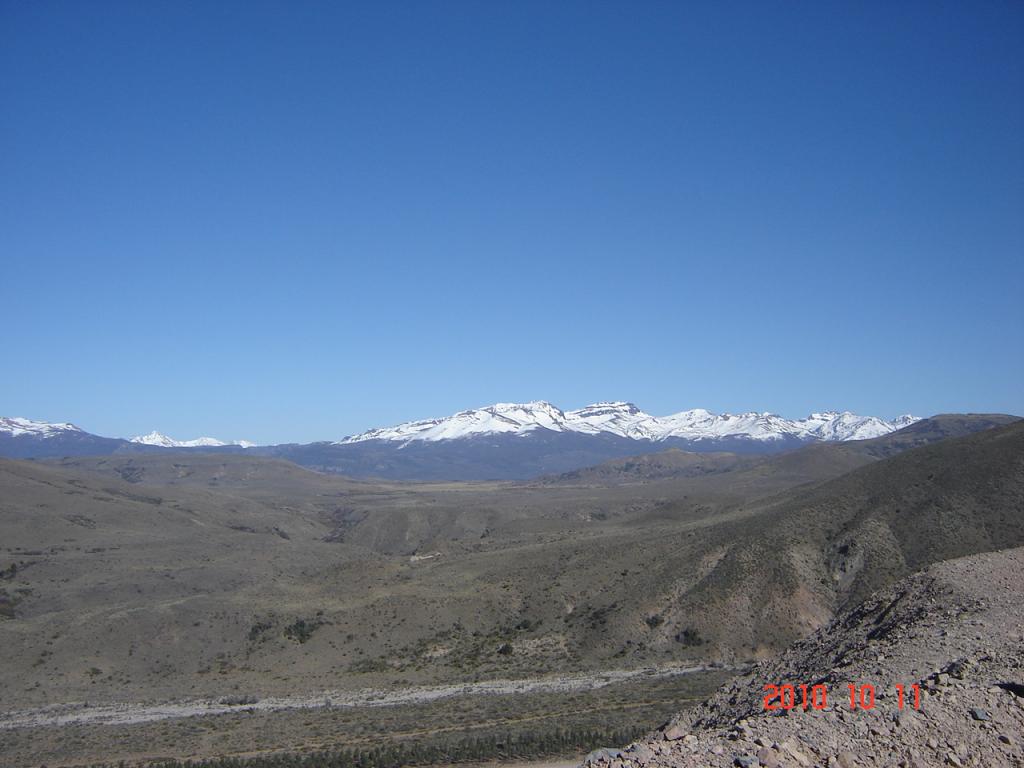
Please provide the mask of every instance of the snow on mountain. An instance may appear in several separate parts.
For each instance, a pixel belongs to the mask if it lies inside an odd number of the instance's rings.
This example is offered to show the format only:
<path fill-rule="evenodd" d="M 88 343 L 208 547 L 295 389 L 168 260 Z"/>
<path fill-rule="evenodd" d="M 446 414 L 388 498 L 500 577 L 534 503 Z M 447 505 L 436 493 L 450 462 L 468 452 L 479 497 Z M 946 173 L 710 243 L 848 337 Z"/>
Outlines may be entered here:
<path fill-rule="evenodd" d="M 626 402 L 604 402 L 565 412 L 544 400 L 522 404 L 506 403 L 459 412 L 451 417 L 409 422 L 386 428 L 375 429 L 340 440 L 339 444 L 363 442 L 369 440 L 401 441 L 436 441 L 495 434 L 526 434 L 538 429 L 595 435 L 608 434 L 639 440 L 663 441 L 672 438 L 694 441 L 716 440 L 736 438 L 760 441 L 771 441 L 787 439 L 834 441 L 857 440 L 884 435 L 917 421 L 916 417 L 905 415 L 891 421 L 871 416 L 860 416 L 847 411 L 815 413 L 804 419 L 792 420 L 771 413 L 715 414 L 703 409 L 689 410 L 663 417 L 655 417 Z"/>
<path fill-rule="evenodd" d="M 47 438 L 60 436 L 69 433 L 86 433 L 78 427 L 69 423 L 52 423 L 41 421 L 37 421 L 19 417 L 0 417 L 0 433 L 6 433 L 13 437 L 31 436 Z"/>
<path fill-rule="evenodd" d="M 201 437 L 194 440 L 184 441 L 178 441 L 155 430 L 148 434 L 131 438 L 129 442 L 146 445 L 171 448 L 182 447 L 220 447 L 228 444 L 214 438 L 205 437 Z"/>
<path fill-rule="evenodd" d="M 152 446 L 171 448 L 210 447 L 221 447 L 231 445 L 237 445 L 244 448 L 254 448 L 256 444 L 248 441 L 238 441 L 234 443 L 229 443 L 210 437 L 202 437 L 191 440 L 183 441 L 176 440 L 156 431 L 148 434 L 131 438 L 129 442 Z"/>
<path fill-rule="evenodd" d="M 815 413 L 800 422 L 808 429 L 809 434 L 819 439 L 829 441 L 841 441 L 867 439 L 881 436 L 907 425 L 896 426 L 895 421 L 891 422 L 875 417 L 862 417 L 847 411 L 841 412 Z M 912 416 L 908 418 L 917 421 Z"/>
<path fill-rule="evenodd" d="M 421 440 L 432 441 L 455 439 L 472 435 L 510 433 L 523 433 L 542 427 L 556 431 L 562 431 L 566 416 L 561 410 L 543 401 L 522 404 L 500 403 L 487 407 L 463 411 L 446 418 L 408 422 L 394 427 L 375 429 L 354 437 L 344 439 L 339 443 L 349 443 L 375 439 L 393 441 Z"/>
<path fill-rule="evenodd" d="M 671 437 L 689 440 L 713 440 L 739 436 L 754 440 L 765 441 L 782 439 L 787 436 L 805 437 L 799 423 L 791 421 L 770 413 L 751 412 L 740 414 L 714 414 L 704 409 L 693 409 L 668 416 L 658 420 L 663 428 L 657 439 L 663 440 Z"/>
<path fill-rule="evenodd" d="M 374 429 L 342 440 L 335 444 L 347 444 L 375 440 L 394 442 L 454 440 L 467 437 L 504 434 L 523 435 L 539 430 L 590 435 L 612 435 L 636 440 L 663 441 L 667 440 L 706 441 L 741 439 L 766 442 L 790 439 L 832 441 L 860 440 L 884 435 L 918 421 L 917 417 L 906 414 L 889 421 L 874 416 L 859 416 L 848 411 L 813 413 L 805 419 L 792 420 L 770 413 L 716 414 L 703 409 L 693 409 L 662 417 L 651 416 L 630 402 L 602 402 L 565 412 L 545 400 L 526 403 L 503 403 L 459 412 L 449 417 L 408 422 L 390 427 Z M 44 422 L 21 418 L 0 417 L 0 436 L 48 438 L 70 435 L 94 438 L 73 424 Z M 253 449 L 257 444 L 242 439 L 230 443 L 209 437 L 180 441 L 154 431 L 131 439 L 131 443 L 169 448 L 222 447 L 230 445 Z"/>
<path fill-rule="evenodd" d="M 608 433 L 634 439 L 658 439 L 662 430 L 657 419 L 642 411 L 632 403 L 618 401 L 597 403 L 565 413 L 567 430 L 588 434 Z"/>
<path fill-rule="evenodd" d="M 914 423 L 922 420 L 921 417 L 917 417 L 910 414 L 902 414 L 894 419 L 892 423 L 897 429 L 901 429 Z"/>

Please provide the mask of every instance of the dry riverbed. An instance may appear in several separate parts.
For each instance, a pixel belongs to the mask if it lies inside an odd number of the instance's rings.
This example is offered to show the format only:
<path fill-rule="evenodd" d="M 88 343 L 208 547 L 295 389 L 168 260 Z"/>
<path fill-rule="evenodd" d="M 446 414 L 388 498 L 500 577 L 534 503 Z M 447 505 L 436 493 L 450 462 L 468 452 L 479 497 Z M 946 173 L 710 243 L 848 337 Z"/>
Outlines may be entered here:
<path fill-rule="evenodd" d="M 614 684 L 634 680 L 681 676 L 710 671 L 721 667 L 697 666 L 684 667 L 667 666 L 628 670 L 611 670 L 596 674 L 578 674 L 514 680 L 497 680 L 435 686 L 420 686 L 394 690 L 364 689 L 354 691 L 330 690 L 308 695 L 274 697 L 251 701 L 228 698 L 200 699 L 155 704 L 137 703 L 106 704 L 72 703 L 0 713 L 0 729 L 55 726 L 74 724 L 129 724 L 206 715 L 215 715 L 244 710 L 271 712 L 285 710 L 342 707 L 378 707 L 402 705 L 419 705 L 454 697 L 471 696 L 518 695 L 536 693 L 566 693 L 599 689 Z"/>
<path fill-rule="evenodd" d="M 232 699 L 90 705 L 73 704 L 7 712 L 0 715 L 0 766 L 78 766 L 101 762 L 137 764 L 165 759 L 194 760 L 215 757 L 252 757 L 343 749 L 370 749 L 389 744 L 452 744 L 494 736 L 500 741 L 520 735 L 549 735 L 556 730 L 610 734 L 638 729 L 642 732 L 658 726 L 676 711 L 704 698 L 733 674 L 725 668 L 662 667 L 435 686 L 321 692 L 233 705 L 222 703 Z"/>

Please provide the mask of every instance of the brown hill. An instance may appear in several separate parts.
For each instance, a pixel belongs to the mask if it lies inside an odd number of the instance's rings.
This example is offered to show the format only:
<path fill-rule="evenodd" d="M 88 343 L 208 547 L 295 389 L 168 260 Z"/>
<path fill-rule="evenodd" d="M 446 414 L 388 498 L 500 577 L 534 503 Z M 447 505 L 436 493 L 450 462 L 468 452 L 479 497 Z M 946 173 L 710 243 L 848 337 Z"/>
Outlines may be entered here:
<path fill-rule="evenodd" d="M 879 458 L 891 456 L 906 450 L 919 447 L 953 437 L 961 437 L 988 429 L 1007 425 L 1020 421 L 1021 417 L 1004 414 L 968 414 L 939 414 L 917 422 L 890 434 L 868 440 L 844 442 L 842 446 L 848 450 L 860 452 Z"/>
<path fill-rule="evenodd" d="M 863 467 L 831 481 L 786 495 L 761 509 L 753 519 L 725 524 L 718 533 L 730 542 L 713 564 L 672 608 L 710 642 L 758 653 L 795 639 L 839 609 L 864 598 L 870 592 L 931 563 L 968 554 L 1024 544 L 1024 423 L 1016 423 L 960 438 L 944 440 Z"/>
<path fill-rule="evenodd" d="M 560 483 L 606 483 L 639 482 L 670 477 L 693 477 L 729 471 L 739 466 L 752 464 L 758 459 L 725 452 L 695 453 L 672 448 L 665 451 L 610 460 L 597 465 L 539 479 L 538 482 L 553 484 Z"/>

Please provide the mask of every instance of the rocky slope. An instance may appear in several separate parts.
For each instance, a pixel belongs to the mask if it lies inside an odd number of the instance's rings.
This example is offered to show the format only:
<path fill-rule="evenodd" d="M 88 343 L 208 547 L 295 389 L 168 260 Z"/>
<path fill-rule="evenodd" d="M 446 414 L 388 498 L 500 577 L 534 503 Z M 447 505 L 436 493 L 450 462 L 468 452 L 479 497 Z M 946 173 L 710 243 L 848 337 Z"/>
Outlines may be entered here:
<path fill-rule="evenodd" d="M 677 717 L 657 732 L 619 752 L 610 750 L 591 754 L 584 764 L 617 768 L 715 766 L 900 766 L 907 768 L 933 766 L 1024 766 L 1024 615 L 1020 610 L 1024 587 L 1024 547 L 938 563 L 879 592 L 772 660 L 764 661 L 723 688 L 704 704 Z M 795 685 L 795 707 L 765 711 L 766 685 Z M 850 709 L 848 685 L 875 687 L 874 707 Z M 803 707 L 800 684 L 827 686 L 827 707 Z M 920 688 L 920 707 L 915 709 L 913 684 Z M 896 685 L 904 686 L 905 698 L 901 709 Z"/>
<path fill-rule="evenodd" d="M 748 517 L 723 525 L 716 536 L 723 545 L 693 586 L 667 603 L 664 627 L 689 626 L 711 647 L 728 648 L 758 659 L 783 648 L 874 592 L 935 562 L 1024 544 L 1024 423 L 1016 423 L 957 438 L 947 439 L 872 463 L 824 483 L 788 492 Z"/>

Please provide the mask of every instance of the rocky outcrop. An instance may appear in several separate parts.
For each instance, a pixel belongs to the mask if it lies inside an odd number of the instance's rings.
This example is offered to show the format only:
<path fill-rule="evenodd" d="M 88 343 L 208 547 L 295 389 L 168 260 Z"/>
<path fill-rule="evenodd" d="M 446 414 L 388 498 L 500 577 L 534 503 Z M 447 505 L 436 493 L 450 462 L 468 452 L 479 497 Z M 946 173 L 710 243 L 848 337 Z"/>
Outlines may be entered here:
<path fill-rule="evenodd" d="M 589 756 L 586 764 L 611 768 L 730 766 L 777 768 L 783 766 L 888 766 L 908 768 L 935 766 L 1024 766 L 1024 547 L 939 563 L 880 592 L 772 660 L 762 662 L 695 709 L 686 711 L 655 733 L 619 753 Z M 767 686 L 794 686 L 777 697 Z M 828 697 L 813 699 L 814 686 L 824 687 Z M 851 708 L 850 686 L 854 686 L 855 708 Z"/>

